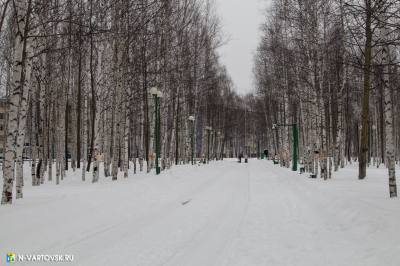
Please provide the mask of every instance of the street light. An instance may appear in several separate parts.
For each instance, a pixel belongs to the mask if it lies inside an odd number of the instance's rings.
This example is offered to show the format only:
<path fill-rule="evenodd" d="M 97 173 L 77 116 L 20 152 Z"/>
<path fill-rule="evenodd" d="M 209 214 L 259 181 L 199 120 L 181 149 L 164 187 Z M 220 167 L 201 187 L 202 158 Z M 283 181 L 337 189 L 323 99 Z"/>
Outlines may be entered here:
<path fill-rule="evenodd" d="M 160 151 L 160 123 L 160 100 L 163 96 L 162 92 L 156 87 L 150 88 L 150 92 L 154 99 L 155 105 L 155 138 L 156 146 L 156 174 L 159 175 L 161 171 L 161 169 L 159 165 Z"/>
<path fill-rule="evenodd" d="M 158 90 L 159 91 L 157 87 L 152 87 L 150 90 L 150 94 L 154 96 L 158 94 Z"/>
<path fill-rule="evenodd" d="M 191 160 L 193 166 L 194 164 L 194 157 L 195 151 L 194 142 L 195 126 L 195 117 L 193 116 L 189 116 L 188 120 L 192 123 L 191 141 L 191 151 L 192 149 L 191 156 Z"/>
<path fill-rule="evenodd" d="M 208 126 L 204 129 L 207 131 L 207 143 L 208 141 L 207 148 L 207 163 L 209 163 L 210 157 L 210 136 L 212 129 L 212 127 Z"/>
<path fill-rule="evenodd" d="M 217 133 L 216 147 L 215 152 L 216 153 L 215 156 L 217 161 L 221 159 L 221 149 L 220 151 L 221 145 L 221 133 L 219 130 Z"/>

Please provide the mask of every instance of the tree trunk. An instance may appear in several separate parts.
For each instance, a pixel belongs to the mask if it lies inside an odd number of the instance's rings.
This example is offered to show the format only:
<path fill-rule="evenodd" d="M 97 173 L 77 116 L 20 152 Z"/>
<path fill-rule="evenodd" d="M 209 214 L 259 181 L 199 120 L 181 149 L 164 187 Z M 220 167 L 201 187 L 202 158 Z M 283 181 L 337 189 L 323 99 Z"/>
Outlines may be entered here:
<path fill-rule="evenodd" d="M 386 161 L 388 169 L 389 179 L 389 189 L 390 197 L 397 197 L 397 189 L 395 171 L 395 147 L 393 129 L 393 110 L 392 95 L 389 82 L 390 68 L 389 66 L 390 60 L 389 61 L 390 56 L 389 45 L 385 45 L 382 49 L 383 78 L 384 102 L 384 111 L 386 130 L 386 142 L 385 140 L 386 148 Z M 386 31 L 383 31 L 383 37 L 385 38 L 387 33 Z"/>
<path fill-rule="evenodd" d="M 369 125 L 369 111 L 370 81 L 371 75 L 372 53 L 372 9 L 370 1 L 366 1 L 366 25 L 365 34 L 366 38 L 364 54 L 365 59 L 364 64 L 364 72 L 363 95 L 362 100 L 361 127 L 361 134 L 359 154 L 359 179 L 361 180 L 366 177 L 367 157 L 368 153 Z"/>
<path fill-rule="evenodd" d="M 26 84 L 27 75 L 30 70 L 27 71 L 29 58 L 27 53 L 27 49 L 29 45 L 27 37 L 28 33 L 31 9 L 31 4 L 32 0 L 15 0 L 14 5 L 16 9 L 16 17 L 17 25 L 15 35 L 15 47 L 13 75 L 11 85 L 8 110 L 7 133 L 3 171 L 3 183 L 2 204 L 12 204 L 12 192 L 13 188 L 16 150 L 22 138 L 17 139 L 20 134 L 18 125 L 20 118 L 26 116 L 26 113 L 22 112 L 25 107 L 20 105 L 28 102 L 23 99 L 29 89 L 27 82 Z"/>

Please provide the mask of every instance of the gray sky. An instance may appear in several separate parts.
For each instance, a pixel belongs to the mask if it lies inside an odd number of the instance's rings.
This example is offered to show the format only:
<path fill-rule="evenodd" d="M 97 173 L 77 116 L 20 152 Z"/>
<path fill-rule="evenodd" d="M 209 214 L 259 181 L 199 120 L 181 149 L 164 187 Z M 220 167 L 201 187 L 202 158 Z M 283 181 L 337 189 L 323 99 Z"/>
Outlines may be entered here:
<path fill-rule="evenodd" d="M 237 93 L 244 94 L 253 90 L 253 77 L 252 73 L 253 63 L 253 55 L 258 45 L 261 35 L 260 30 L 260 26 L 264 20 L 263 15 L 269 0 L 216 0 L 219 15 L 222 23 L 224 36 L 230 41 L 220 48 L 219 52 L 221 56 L 221 62 L 226 66 L 229 73 L 234 82 Z"/>

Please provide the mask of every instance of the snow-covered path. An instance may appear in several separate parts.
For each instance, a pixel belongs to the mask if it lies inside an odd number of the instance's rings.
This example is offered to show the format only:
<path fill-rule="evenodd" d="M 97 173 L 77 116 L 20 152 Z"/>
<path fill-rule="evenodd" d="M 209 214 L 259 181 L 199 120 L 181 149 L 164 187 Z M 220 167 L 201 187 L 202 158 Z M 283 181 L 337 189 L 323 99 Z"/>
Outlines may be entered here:
<path fill-rule="evenodd" d="M 384 169 L 370 171 L 367 180 L 361 182 L 356 179 L 355 168 L 345 169 L 331 181 L 313 180 L 273 165 L 266 161 L 251 160 L 249 164 L 239 164 L 230 160 L 205 166 L 185 166 L 177 167 L 159 176 L 141 174 L 116 182 L 104 178 L 99 184 L 81 183 L 78 175 L 72 175 L 60 186 L 48 184 L 38 188 L 26 187 L 25 199 L 17 201 L 15 206 L 0 207 L 0 255 L 10 251 L 20 254 L 74 254 L 74 262 L 68 265 L 169 265 L 173 266 L 238 265 L 352 265 L 400 265 L 400 200 L 388 199 L 386 173 Z"/>

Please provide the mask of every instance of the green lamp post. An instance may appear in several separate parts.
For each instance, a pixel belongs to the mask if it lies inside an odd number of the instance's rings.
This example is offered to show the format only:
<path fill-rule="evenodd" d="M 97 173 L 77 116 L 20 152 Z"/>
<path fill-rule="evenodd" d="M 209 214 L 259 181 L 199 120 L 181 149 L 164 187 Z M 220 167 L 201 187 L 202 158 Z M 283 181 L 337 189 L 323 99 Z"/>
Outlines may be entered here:
<path fill-rule="evenodd" d="M 215 149 L 214 154 L 215 152 L 215 158 L 217 161 L 220 160 L 220 152 L 219 148 L 221 144 L 221 133 L 219 130 L 217 133 L 215 144 Z"/>
<path fill-rule="evenodd" d="M 160 127 L 161 122 L 160 115 L 160 99 L 161 99 L 163 95 L 161 91 L 158 88 L 155 87 L 151 88 L 150 92 L 153 96 L 155 104 L 155 129 L 154 127 L 155 135 L 155 144 L 156 156 L 155 160 L 156 166 L 156 174 L 159 175 L 161 171 L 161 169 L 159 164 L 160 152 L 161 154 L 160 141 L 161 137 L 160 136 L 160 131 L 161 125 Z"/>
<path fill-rule="evenodd" d="M 208 126 L 204 129 L 207 131 L 207 143 L 208 141 L 207 146 L 207 163 L 209 163 L 210 159 L 210 137 L 212 129 L 212 128 Z"/>
<path fill-rule="evenodd" d="M 191 162 L 193 166 L 194 164 L 195 148 L 194 142 L 195 130 L 195 117 L 193 116 L 189 116 L 188 120 L 190 121 L 192 125 L 191 140 Z"/>

